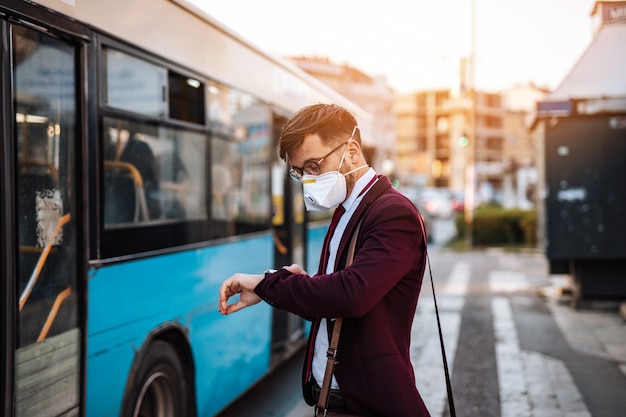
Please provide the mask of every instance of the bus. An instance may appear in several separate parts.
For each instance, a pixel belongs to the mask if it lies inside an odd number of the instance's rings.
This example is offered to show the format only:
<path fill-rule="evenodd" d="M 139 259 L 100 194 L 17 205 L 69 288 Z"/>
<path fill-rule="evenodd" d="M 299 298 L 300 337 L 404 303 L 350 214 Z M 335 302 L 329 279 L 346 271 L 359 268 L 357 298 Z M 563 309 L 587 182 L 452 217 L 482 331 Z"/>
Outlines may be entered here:
<path fill-rule="evenodd" d="M 185 0 L 4 0 L 0 5 L 1 72 L 0 229 L 0 268 L 2 275 L 0 312 L 1 412 L 6 417 L 81 416 L 214 416 L 301 348 L 308 328 L 302 319 L 264 304 L 226 318 L 217 313 L 219 283 L 235 272 L 261 273 L 266 269 L 296 262 L 315 272 L 325 223 L 311 223 L 304 210 L 300 186 L 288 180 L 286 165 L 276 157 L 277 138 L 288 117 L 303 106 L 319 102 L 338 102 L 357 116 L 366 143 L 372 116 L 286 61 L 266 53 Z"/>

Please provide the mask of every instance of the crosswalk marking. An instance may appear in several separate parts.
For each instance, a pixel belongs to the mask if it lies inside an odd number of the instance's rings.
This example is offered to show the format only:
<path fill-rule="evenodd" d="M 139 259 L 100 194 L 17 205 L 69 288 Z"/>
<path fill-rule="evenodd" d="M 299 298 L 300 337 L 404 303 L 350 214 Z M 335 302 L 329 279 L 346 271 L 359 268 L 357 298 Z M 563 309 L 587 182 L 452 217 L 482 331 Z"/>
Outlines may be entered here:
<path fill-rule="evenodd" d="M 529 285 L 524 274 L 520 272 L 501 270 L 491 271 L 489 275 L 489 283 L 491 291 L 497 293 L 499 292 L 510 293 L 526 289 L 530 286 Z"/>
<path fill-rule="evenodd" d="M 496 341 L 495 350 L 501 408 L 501 417 L 532 417 L 547 416 L 570 417 L 591 417 L 569 372 L 562 361 L 534 352 L 521 351 L 509 298 L 505 296 L 494 296 L 491 303 L 494 330 Z M 447 402 L 446 390 L 433 301 L 426 288 L 420 299 L 413 325 L 411 355 L 416 375 L 416 384 L 432 416 L 443 416 Z M 449 369 L 452 375 L 461 322 L 461 315 L 471 276 L 471 268 L 468 263 L 458 262 L 453 267 L 446 284 L 440 288 L 436 288 L 438 304 Z M 527 277 L 522 273 L 497 269 L 488 275 L 491 293 L 508 294 L 529 288 Z"/>
<path fill-rule="evenodd" d="M 592 417 L 589 412 L 567 368 L 562 361 L 534 352 L 522 351 L 513 319 L 513 315 L 509 299 L 505 297 L 494 297 L 491 302 L 496 342 L 495 348 L 500 398 L 501 417 L 530 417 L 547 416 L 570 417 Z"/>
<path fill-rule="evenodd" d="M 495 297 L 491 302 L 494 324 L 494 330 L 496 341 L 495 349 L 500 397 L 501 416 L 506 417 L 510 416 L 523 417 L 531 417 L 528 395 L 528 391 L 525 381 L 522 361 L 518 338 L 513 322 L 511 309 L 508 299 L 501 297 Z"/>

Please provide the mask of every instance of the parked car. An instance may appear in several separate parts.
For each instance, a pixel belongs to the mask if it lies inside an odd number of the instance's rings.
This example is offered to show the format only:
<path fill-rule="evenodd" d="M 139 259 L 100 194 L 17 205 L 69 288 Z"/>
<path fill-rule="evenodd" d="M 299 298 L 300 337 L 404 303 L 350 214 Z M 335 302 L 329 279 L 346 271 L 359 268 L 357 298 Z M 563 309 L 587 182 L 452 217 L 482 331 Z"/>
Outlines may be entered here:
<path fill-rule="evenodd" d="M 432 217 L 430 213 L 423 207 L 420 204 L 419 196 L 420 194 L 417 188 L 413 187 L 401 187 L 397 189 L 408 198 L 416 206 L 422 217 L 424 221 L 425 226 L 429 241 L 431 240 L 431 231 Z"/>
<path fill-rule="evenodd" d="M 419 192 L 418 199 L 418 206 L 424 210 L 426 214 L 435 218 L 440 218 L 442 219 L 449 218 L 454 214 L 454 210 L 451 198 L 450 190 L 439 188 L 424 188 Z"/>
<path fill-rule="evenodd" d="M 455 212 L 460 213 L 464 212 L 465 206 L 465 195 L 463 191 L 453 191 L 451 194 L 451 201 L 453 209 Z"/>

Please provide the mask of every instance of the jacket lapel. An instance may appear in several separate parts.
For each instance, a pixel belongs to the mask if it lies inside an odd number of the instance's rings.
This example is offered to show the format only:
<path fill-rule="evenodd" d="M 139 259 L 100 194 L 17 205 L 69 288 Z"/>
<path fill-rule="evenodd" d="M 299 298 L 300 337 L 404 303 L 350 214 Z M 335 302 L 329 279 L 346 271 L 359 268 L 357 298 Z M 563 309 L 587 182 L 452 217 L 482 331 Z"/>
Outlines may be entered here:
<path fill-rule="evenodd" d="M 335 260 L 335 271 L 343 269 L 345 266 L 345 261 L 347 253 L 347 248 L 354 232 L 358 224 L 371 204 L 378 199 L 378 197 L 391 187 L 391 184 L 387 178 L 387 177 L 380 175 L 377 182 L 367 191 L 350 220 L 341 239 L 338 250 L 338 255 Z"/>

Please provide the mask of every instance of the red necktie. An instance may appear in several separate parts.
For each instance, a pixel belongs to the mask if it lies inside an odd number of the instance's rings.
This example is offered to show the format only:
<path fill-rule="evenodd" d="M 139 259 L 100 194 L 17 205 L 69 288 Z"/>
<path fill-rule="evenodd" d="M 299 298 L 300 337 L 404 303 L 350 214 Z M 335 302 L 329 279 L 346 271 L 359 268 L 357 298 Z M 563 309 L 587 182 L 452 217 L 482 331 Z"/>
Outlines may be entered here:
<path fill-rule="evenodd" d="M 331 240 L 339 220 L 341 216 L 345 213 L 345 209 L 341 203 L 336 209 L 332 217 L 330 225 L 324 241 L 323 250 L 323 261 L 319 273 L 326 274 L 326 270 L 327 264 L 329 257 L 329 249 Z M 378 177 L 374 176 L 363 189 L 359 194 L 359 198 L 363 194 L 376 182 L 377 178 Z"/>
<path fill-rule="evenodd" d="M 330 225 L 324 242 L 323 251 L 323 258 L 321 274 L 326 274 L 326 269 L 329 256 L 329 248 L 331 239 L 337 226 L 339 220 L 341 216 L 345 213 L 345 209 L 341 203 L 336 209 L 332 217 Z"/>

